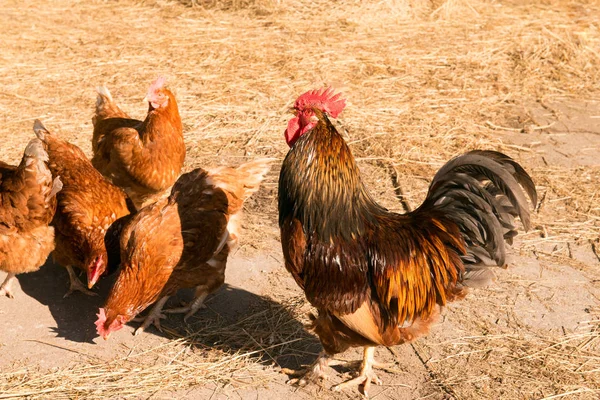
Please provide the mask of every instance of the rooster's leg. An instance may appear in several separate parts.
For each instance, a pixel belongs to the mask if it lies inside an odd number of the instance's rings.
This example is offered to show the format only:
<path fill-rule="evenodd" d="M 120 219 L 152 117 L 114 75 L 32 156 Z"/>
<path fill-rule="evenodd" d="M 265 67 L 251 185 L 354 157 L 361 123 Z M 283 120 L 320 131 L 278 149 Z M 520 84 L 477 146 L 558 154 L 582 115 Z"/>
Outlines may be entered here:
<path fill-rule="evenodd" d="M 381 380 L 376 375 L 373 371 L 374 364 L 378 364 L 374 360 L 374 353 L 375 347 L 370 347 L 368 346 L 364 348 L 364 355 L 359 376 L 355 378 L 337 385 L 331 389 L 335 391 L 340 391 L 348 386 L 357 385 L 364 385 L 363 393 L 365 397 L 368 397 L 368 392 L 371 382 L 373 382 L 378 385 L 382 384 Z"/>
<path fill-rule="evenodd" d="M 6 278 L 0 287 L 0 296 L 4 295 L 10 298 L 14 297 L 12 292 L 10 289 L 10 287 L 12 283 L 16 278 L 14 273 L 8 273 L 7 277 Z"/>
<path fill-rule="evenodd" d="M 163 332 L 160 324 L 160 320 L 167 317 L 162 313 L 162 309 L 167 300 L 168 300 L 169 296 L 164 296 L 156 303 L 140 327 L 135 330 L 134 335 L 138 335 L 144 331 L 152 324 L 160 331 Z"/>
<path fill-rule="evenodd" d="M 304 386 L 309 383 L 328 379 L 325 371 L 329 364 L 331 360 L 330 356 L 326 352 L 322 351 L 319 355 L 316 361 L 310 367 L 305 370 L 299 371 L 289 371 L 294 373 L 292 375 L 298 376 L 298 378 L 293 378 L 286 382 L 291 385 L 296 384 L 300 386 Z"/>
<path fill-rule="evenodd" d="M 187 322 L 187 319 L 193 315 L 201 308 L 207 308 L 203 303 L 209 293 L 206 286 L 202 285 L 196 288 L 194 300 L 187 305 L 182 307 L 165 310 L 166 313 L 187 313 L 184 317 L 184 322 Z"/>
<path fill-rule="evenodd" d="M 66 298 L 74 292 L 79 291 L 87 295 L 94 296 L 98 296 L 98 294 L 92 291 L 87 289 L 84 284 L 83 285 L 76 275 L 71 266 L 66 266 L 67 271 L 69 275 L 70 282 L 70 286 L 68 292 L 62 297 Z"/>

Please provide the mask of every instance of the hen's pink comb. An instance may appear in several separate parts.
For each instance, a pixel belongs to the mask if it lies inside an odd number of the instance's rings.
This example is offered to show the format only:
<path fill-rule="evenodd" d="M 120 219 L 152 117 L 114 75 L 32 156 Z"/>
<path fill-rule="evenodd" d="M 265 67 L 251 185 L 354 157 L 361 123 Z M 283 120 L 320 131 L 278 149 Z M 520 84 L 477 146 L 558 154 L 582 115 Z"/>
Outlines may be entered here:
<path fill-rule="evenodd" d="M 97 313 L 98 319 L 95 323 L 97 330 L 98 335 L 103 336 L 107 333 L 105 328 L 104 325 L 106 321 L 106 316 L 104 308 L 100 308 L 98 315 Z"/>
<path fill-rule="evenodd" d="M 163 88 L 165 86 L 166 82 L 166 78 L 162 76 L 160 76 L 153 82 L 152 82 L 148 90 L 148 93 L 152 93 Z"/>
<path fill-rule="evenodd" d="M 341 98 L 341 93 L 335 94 L 334 89 L 330 87 L 326 87 L 326 88 L 311 90 L 299 96 L 294 105 L 295 108 L 301 111 L 309 107 L 317 108 L 329 114 L 332 118 L 336 118 L 342 111 L 346 105 L 345 99 Z"/>

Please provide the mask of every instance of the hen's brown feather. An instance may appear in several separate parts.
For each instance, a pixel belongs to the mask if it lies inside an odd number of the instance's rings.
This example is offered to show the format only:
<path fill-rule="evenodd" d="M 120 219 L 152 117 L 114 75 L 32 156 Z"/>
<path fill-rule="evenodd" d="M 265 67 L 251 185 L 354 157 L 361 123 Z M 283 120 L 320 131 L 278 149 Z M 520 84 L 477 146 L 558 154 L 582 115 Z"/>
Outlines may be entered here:
<path fill-rule="evenodd" d="M 240 216 L 243 202 L 259 185 L 268 169 L 268 161 L 259 161 L 245 164 L 236 169 L 219 167 L 211 172 L 201 169 L 197 169 L 181 176 L 174 185 L 170 196 L 140 210 L 127 226 L 121 238 L 123 268 L 110 294 L 105 307 L 106 319 L 103 323 L 107 330 L 118 316 L 122 316 L 126 322 L 158 299 L 172 295 L 180 288 L 202 287 L 208 295 L 222 285 L 227 257 L 231 249 L 236 246 L 238 234 L 235 222 Z"/>
<path fill-rule="evenodd" d="M 53 255 L 55 261 L 64 266 L 74 266 L 87 271 L 90 263 L 95 257 L 103 257 L 105 269 L 114 270 L 118 264 L 118 249 L 111 248 L 107 249 L 105 242 L 107 233 L 115 221 L 136 210 L 133 205 L 122 190 L 109 182 L 94 168 L 81 149 L 48 132 L 40 123 L 36 132 L 43 142 L 49 157 L 49 167 L 53 176 L 60 176 L 63 183 L 63 188 L 57 197 L 58 203 L 57 210 L 52 223 L 56 231 L 56 248 Z M 108 257 L 107 250 L 114 256 Z M 108 243 L 115 243 L 110 238 Z"/>
<path fill-rule="evenodd" d="M 122 267 L 118 278 L 109 296 L 105 307 L 109 319 L 113 314 L 130 315 L 134 316 L 159 298 L 176 265 L 184 249 L 184 243 L 182 238 L 180 221 L 176 206 L 167 199 L 163 199 L 144 208 L 134 216 L 125 228 L 121 236 L 121 250 Z"/>
<path fill-rule="evenodd" d="M 155 109 L 150 106 L 146 119 L 142 121 L 129 118 L 114 102 L 109 92 L 105 89 L 99 92 L 95 115 L 93 119 L 94 129 L 92 144 L 93 152 L 92 164 L 106 177 L 118 186 L 124 189 L 134 202 L 138 209 L 163 196 L 169 195 L 167 191 L 173 184 L 181 172 L 186 152 L 183 140 L 182 125 L 175 97 L 168 89 L 162 89 L 169 99 L 166 107 Z"/>
<path fill-rule="evenodd" d="M 40 268 L 54 248 L 54 229 L 48 225 L 52 219 L 56 209 L 56 192 L 60 190 L 60 179 L 53 180 L 47 165 L 48 157 L 39 139 L 33 139 L 26 148 L 20 164 L 15 167 L 0 161 L 0 270 L 15 274 L 34 271 Z"/>

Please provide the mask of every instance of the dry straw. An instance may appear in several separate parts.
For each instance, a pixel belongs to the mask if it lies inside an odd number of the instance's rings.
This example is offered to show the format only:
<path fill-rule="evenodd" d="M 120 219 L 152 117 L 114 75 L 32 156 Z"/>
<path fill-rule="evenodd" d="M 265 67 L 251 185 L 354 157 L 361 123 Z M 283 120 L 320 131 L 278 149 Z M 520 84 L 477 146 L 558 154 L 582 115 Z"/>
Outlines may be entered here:
<path fill-rule="evenodd" d="M 148 84 L 158 73 L 167 75 L 179 100 L 188 152 L 186 168 L 222 163 L 235 163 L 258 156 L 282 158 L 287 150 L 282 135 L 294 97 L 317 84 L 328 83 L 342 89 L 349 102 L 341 121 L 368 183 L 385 206 L 400 210 L 388 172 L 396 170 L 406 199 L 413 206 L 423 200 L 428 182 L 443 162 L 468 148 L 486 148 L 504 151 L 523 163 L 537 182 L 542 201 L 533 218 L 535 228 L 520 239 L 516 250 L 564 265 L 565 260 L 591 277 L 600 275 L 597 263 L 576 261 L 570 246 L 600 247 L 599 166 L 543 163 L 544 150 L 521 137 L 551 129 L 535 123 L 527 107 L 574 98 L 600 99 L 600 5 L 597 1 L 387 0 L 378 1 L 240 0 L 54 1 L 43 6 L 39 2 L 7 0 L 0 15 L 2 54 L 0 58 L 0 132 L 3 160 L 16 162 L 30 137 L 33 119 L 40 118 L 50 128 L 90 153 L 91 121 L 96 85 L 106 84 L 126 111 L 139 118 L 146 112 L 142 99 Z M 162 390 L 173 390 L 207 382 L 246 384 L 269 381 L 275 372 L 264 363 L 309 340 L 299 332 L 282 333 L 276 310 L 257 316 L 245 337 L 230 326 L 206 321 L 213 331 L 192 332 L 159 348 L 107 363 L 91 360 L 47 374 L 28 369 L 1 372 L 0 398 L 13 395 L 32 397 L 140 397 Z M 448 357 L 431 365 L 432 372 L 459 398 L 497 398 L 503 387 L 508 386 L 507 398 L 598 398 L 598 313 L 595 309 L 596 323 L 585 332 L 552 337 L 534 331 L 473 338 L 448 350 Z M 249 203 L 244 241 L 248 249 L 265 252 L 278 235 L 276 224 L 276 166 L 258 196 Z M 482 383 L 482 390 L 474 393 L 472 382 L 461 382 L 451 362 L 460 359 L 481 359 L 483 381 L 506 374 L 507 384 Z M 255 338 L 267 332 L 283 336 L 256 353 L 247 350 Z M 226 348 L 196 345 L 207 335 L 237 344 Z M 301 303 L 286 304 L 295 316 Z M 473 326 L 474 333 L 495 328 Z"/>
<path fill-rule="evenodd" d="M 299 313 L 304 303 L 299 297 L 282 301 L 281 305 L 270 302 L 259 311 L 250 313 L 236 323 L 229 322 L 215 314 L 200 319 L 195 325 L 202 328 L 184 331 L 166 328 L 165 332 L 173 339 L 162 344 L 143 349 L 136 347 L 128 349 L 127 354 L 109 361 L 102 360 L 84 353 L 80 353 L 85 362 L 80 362 L 67 367 L 46 371 L 38 371 L 34 368 L 22 367 L 12 371 L 0 371 L 0 399 L 27 397 L 32 398 L 145 398 L 157 393 L 184 391 L 199 385 L 234 385 L 239 388 L 254 385 L 261 385 L 279 375 L 274 367 L 279 367 L 280 362 L 296 357 L 316 356 L 315 349 L 316 341 L 303 330 L 297 320 L 304 320 L 304 316 Z M 65 349 L 78 352 L 76 347 Z"/>

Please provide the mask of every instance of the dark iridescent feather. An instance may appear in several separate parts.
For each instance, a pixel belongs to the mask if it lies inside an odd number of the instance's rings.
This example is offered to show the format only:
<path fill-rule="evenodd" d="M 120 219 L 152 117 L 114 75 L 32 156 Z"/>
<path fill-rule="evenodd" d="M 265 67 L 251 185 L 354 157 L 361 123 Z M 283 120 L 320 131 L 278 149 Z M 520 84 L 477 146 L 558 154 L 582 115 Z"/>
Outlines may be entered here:
<path fill-rule="evenodd" d="M 513 238 L 517 233 L 513 218 L 519 216 L 526 231 L 530 224 L 529 206 L 523 188 L 535 206 L 537 199 L 534 183 L 521 166 L 509 157 L 499 152 L 491 151 L 474 150 L 450 160 L 437 173 L 432 182 L 426 199 L 421 209 L 439 209 L 445 211 L 447 217 L 457 224 L 464 236 L 469 257 L 464 259 L 465 263 L 476 263 L 504 265 L 506 256 L 505 241 L 511 243 Z"/>
<path fill-rule="evenodd" d="M 527 230 L 530 222 L 526 193 L 535 204 L 537 196 L 530 176 L 511 158 L 495 151 L 472 151 L 450 160 L 435 175 L 424 203 L 414 211 L 403 215 L 390 212 L 376 203 L 368 192 L 360 177 L 360 173 L 348 147 L 325 114 L 315 112 L 320 122 L 297 140 L 284 160 L 279 181 L 279 220 L 283 238 L 303 244 L 295 258 L 286 256 L 286 266 L 304 289 L 308 300 L 316 307 L 339 316 L 353 313 L 367 300 L 383 330 L 411 322 L 418 318 L 427 318 L 437 306 L 462 297 L 464 286 L 480 287 L 493 278 L 492 265 L 504 266 L 506 258 L 505 242 L 510 242 L 516 233 L 515 217 L 519 217 Z M 283 241 L 284 253 L 289 255 L 288 242 Z M 295 224 L 301 227 L 301 232 L 292 229 Z"/>

